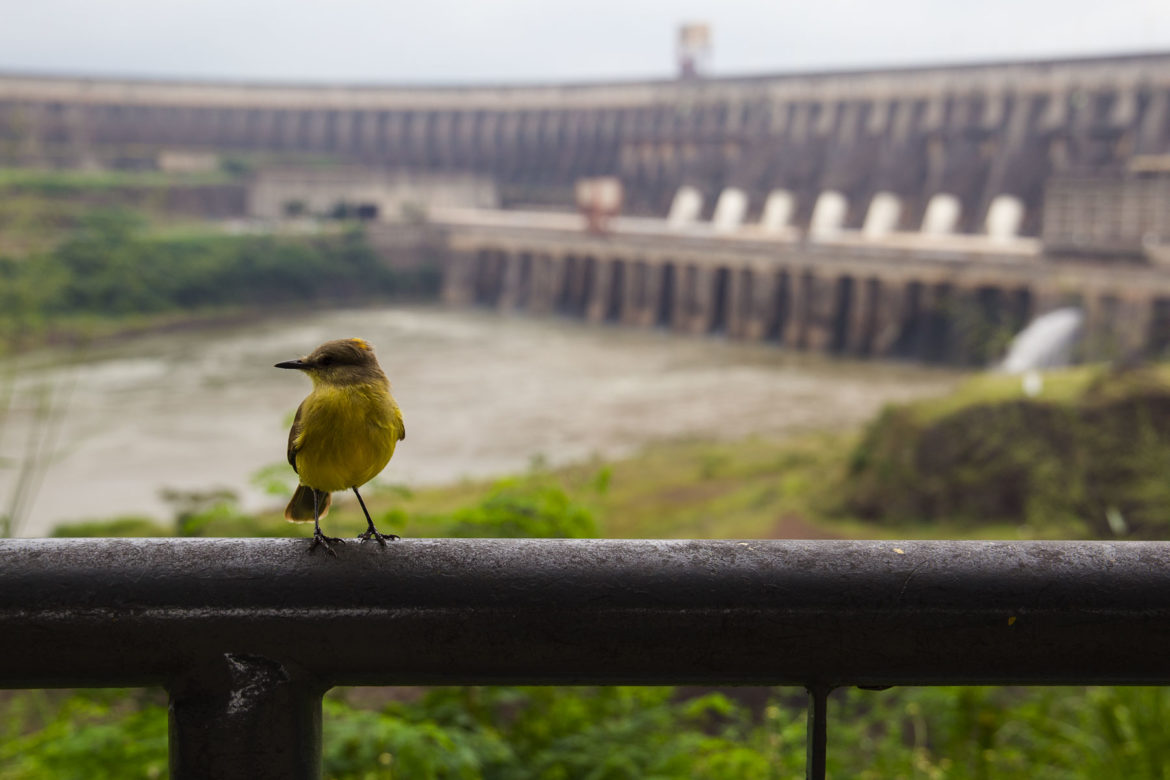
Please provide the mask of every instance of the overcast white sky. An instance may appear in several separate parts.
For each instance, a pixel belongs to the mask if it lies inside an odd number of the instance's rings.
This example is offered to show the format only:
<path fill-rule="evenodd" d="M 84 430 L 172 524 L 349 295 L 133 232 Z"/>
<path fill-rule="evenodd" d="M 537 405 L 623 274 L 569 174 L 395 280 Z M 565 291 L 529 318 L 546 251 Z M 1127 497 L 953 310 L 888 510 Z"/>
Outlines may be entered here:
<path fill-rule="evenodd" d="M 424 83 L 519 82 L 666 77 L 674 74 L 674 36 L 681 21 L 706 21 L 713 35 L 712 75 L 850 67 L 1170 50 L 1170 0 L 802 0 L 796 2 L 665 0 L 299 0 L 0 0 L 0 71 L 266 80 Z"/>

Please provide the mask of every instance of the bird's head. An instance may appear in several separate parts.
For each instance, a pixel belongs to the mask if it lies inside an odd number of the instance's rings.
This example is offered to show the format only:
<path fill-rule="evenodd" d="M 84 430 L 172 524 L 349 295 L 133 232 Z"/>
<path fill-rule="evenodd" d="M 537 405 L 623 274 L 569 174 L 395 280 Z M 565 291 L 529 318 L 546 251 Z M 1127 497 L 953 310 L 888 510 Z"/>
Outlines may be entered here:
<path fill-rule="evenodd" d="M 372 346 L 360 338 L 352 338 L 325 342 L 304 358 L 274 364 L 278 368 L 303 370 L 315 384 L 321 383 L 339 385 L 343 385 L 385 378 L 375 356 Z"/>

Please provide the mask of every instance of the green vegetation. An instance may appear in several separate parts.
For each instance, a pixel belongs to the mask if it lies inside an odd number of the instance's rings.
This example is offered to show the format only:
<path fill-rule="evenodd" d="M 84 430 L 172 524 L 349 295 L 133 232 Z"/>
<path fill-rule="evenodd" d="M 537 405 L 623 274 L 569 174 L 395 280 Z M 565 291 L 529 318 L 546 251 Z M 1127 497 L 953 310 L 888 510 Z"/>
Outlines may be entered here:
<path fill-rule="evenodd" d="M 0 349 L 34 343 L 54 334 L 83 332 L 95 319 L 118 320 L 222 308 L 273 307 L 320 301 L 350 301 L 390 295 L 407 296 L 434 295 L 439 277 L 435 268 L 406 271 L 390 269 L 380 262 L 358 231 L 315 238 L 290 238 L 271 236 L 233 236 L 217 233 L 155 234 L 147 231 L 142 219 L 127 211 L 101 210 L 87 214 L 69 238 L 46 252 L 17 259 L 0 257 Z"/>
<path fill-rule="evenodd" d="M 1163 366 L 1129 370 L 1083 369 L 1051 377 L 1044 393 L 1026 398 L 1016 377 L 982 378 L 947 400 L 887 409 L 869 428 L 854 451 L 845 488 L 844 510 L 867 519 L 899 525 L 909 518 L 927 522 L 949 521 L 971 525 L 1002 523 L 1048 533 L 1106 538 L 1164 538 L 1170 529 L 1170 374 Z"/>
<path fill-rule="evenodd" d="M 426 689 L 340 689 L 329 693 L 324 706 L 324 776 L 331 779 L 454 778 L 469 780 L 617 780 L 710 778 L 783 779 L 801 776 L 805 754 L 804 696 L 793 689 L 729 689 L 713 693 L 676 688 L 606 688 L 475 687 Z M 836 777 L 887 778 L 1161 778 L 1170 774 L 1170 742 L 1164 729 L 1170 691 L 1162 688 L 1022 688 L 946 687 L 881 691 L 839 690 L 830 697 L 829 774 Z M 79 692 L 20 691 L 0 698 L 0 780 L 107 780 L 167 776 L 167 712 L 161 691 L 110 690 Z"/>
<path fill-rule="evenodd" d="M 35 168 L 0 168 L 0 194 L 9 195 L 32 194 L 57 197 L 118 189 L 153 189 L 183 186 L 226 184 L 239 180 L 240 170 L 234 169 L 232 165 L 224 165 L 218 170 L 184 173 L 178 173 L 153 170 L 76 170 L 72 169 L 50 170 Z"/>
<path fill-rule="evenodd" d="M 158 171 L 76 170 L 50 170 L 27 168 L 0 168 L 0 255 L 22 256 L 50 250 L 67 234 L 81 224 L 87 214 L 100 208 L 133 208 L 146 215 L 157 225 L 177 219 L 168 207 L 174 193 L 181 190 L 227 185 L 241 181 L 239 174 L 224 170 L 181 174 Z"/>

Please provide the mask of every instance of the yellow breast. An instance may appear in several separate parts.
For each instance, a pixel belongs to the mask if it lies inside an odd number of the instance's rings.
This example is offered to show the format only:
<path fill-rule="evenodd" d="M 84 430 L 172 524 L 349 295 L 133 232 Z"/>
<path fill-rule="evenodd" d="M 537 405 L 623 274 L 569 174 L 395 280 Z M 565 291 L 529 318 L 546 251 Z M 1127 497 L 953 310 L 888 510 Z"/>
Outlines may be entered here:
<path fill-rule="evenodd" d="M 338 491 L 361 486 L 381 472 L 393 455 L 397 441 L 402 438 L 403 424 L 401 412 L 387 388 L 376 385 L 344 386 L 320 385 L 306 398 L 302 409 L 301 434 L 296 440 L 296 467 L 302 484 L 323 491 Z"/>

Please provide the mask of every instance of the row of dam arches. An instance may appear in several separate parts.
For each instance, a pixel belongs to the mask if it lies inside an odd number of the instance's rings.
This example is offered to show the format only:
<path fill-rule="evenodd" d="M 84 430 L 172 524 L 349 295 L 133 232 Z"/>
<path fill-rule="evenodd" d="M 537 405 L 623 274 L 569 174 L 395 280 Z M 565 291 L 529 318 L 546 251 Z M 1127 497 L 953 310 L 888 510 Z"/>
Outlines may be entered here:
<path fill-rule="evenodd" d="M 1073 170 L 1124 165 L 1132 156 L 1170 153 L 1170 90 L 1166 82 L 1167 58 L 1151 57 L 1130 62 L 1030 63 L 938 73 L 911 70 L 881 74 L 767 78 L 686 86 L 656 83 L 597 85 L 588 89 L 507 88 L 494 91 L 257 87 L 208 84 L 0 79 L 0 159 L 78 164 L 100 155 L 147 165 L 165 151 L 236 152 L 262 151 L 330 157 L 413 171 L 489 174 L 503 190 L 505 203 L 570 204 L 570 188 L 578 177 L 613 175 L 624 181 L 629 213 L 661 216 L 680 185 L 697 185 L 710 201 L 726 186 L 740 187 L 757 203 L 778 186 L 795 193 L 800 210 L 810 210 L 819 192 L 839 191 L 853 204 L 867 202 L 878 192 L 891 192 L 919 215 L 932 195 L 946 191 L 962 202 L 959 231 L 979 232 L 978 216 L 996 194 L 1010 194 L 1026 204 L 1023 234 L 1036 235 L 1044 185 L 1051 176 Z"/>
<path fill-rule="evenodd" d="M 461 269 L 447 280 L 447 300 L 500 310 L 562 316 L 586 321 L 771 343 L 791 349 L 863 358 L 892 358 L 965 365 L 982 365 L 999 358 L 1009 341 L 1035 314 L 1036 300 L 1030 287 L 960 286 L 950 282 L 856 273 L 826 273 L 805 265 L 735 262 L 724 263 L 684 259 L 645 260 L 578 254 L 557 255 L 484 249 L 463 259 Z"/>

